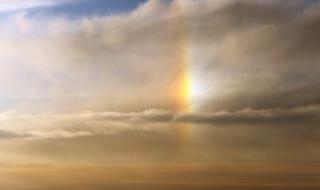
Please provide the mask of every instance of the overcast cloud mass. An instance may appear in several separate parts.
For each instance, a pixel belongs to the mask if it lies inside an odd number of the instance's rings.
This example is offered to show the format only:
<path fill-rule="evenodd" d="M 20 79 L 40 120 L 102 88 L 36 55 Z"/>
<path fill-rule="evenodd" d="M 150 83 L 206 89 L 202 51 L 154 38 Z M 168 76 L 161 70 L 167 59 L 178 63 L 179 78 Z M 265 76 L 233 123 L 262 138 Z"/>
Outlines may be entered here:
<path fill-rule="evenodd" d="M 87 0 L 72 1 L 31 0 L 27 1 L 0 1 L 0 163 L 7 165 L 24 164 L 55 164 L 66 165 L 89 164 L 121 164 L 154 163 L 162 164 L 183 163 L 203 164 L 224 163 L 316 163 L 320 161 L 320 76 L 320 5 L 318 1 L 286 0 L 179 0 L 119 1 L 109 4 L 97 1 L 91 5 Z M 176 99 L 178 78 L 184 67 L 181 63 L 182 47 L 186 49 L 192 66 L 193 91 L 191 103 L 193 108 L 191 112 L 178 111 Z"/>
<path fill-rule="evenodd" d="M 314 190 L 319 189 L 320 131 L 320 1 L 316 0 L 97 0 L 0 0 L 0 189 L 11 190 L 30 190 L 79 189 L 98 190 L 135 189 L 176 190 L 180 189 L 259 190 Z"/>

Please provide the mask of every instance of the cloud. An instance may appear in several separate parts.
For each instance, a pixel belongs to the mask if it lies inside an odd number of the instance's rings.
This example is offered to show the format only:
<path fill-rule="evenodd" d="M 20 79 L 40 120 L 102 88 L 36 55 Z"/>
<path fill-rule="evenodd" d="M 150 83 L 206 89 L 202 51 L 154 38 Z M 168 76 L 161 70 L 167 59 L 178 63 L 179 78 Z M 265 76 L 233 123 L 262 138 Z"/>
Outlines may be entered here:
<path fill-rule="evenodd" d="M 6 139 L 19 138 L 24 138 L 31 137 L 31 135 L 23 134 L 21 134 L 13 132 L 2 130 L 0 130 L 0 140 Z"/>
<path fill-rule="evenodd" d="M 247 108 L 259 109 L 290 108 L 319 104 L 318 97 L 319 92 L 317 87 L 319 83 L 317 76 L 320 69 L 316 63 L 319 58 L 317 53 L 318 36 L 311 31 L 317 31 L 319 16 L 313 12 L 318 10 L 318 6 L 306 8 L 299 12 L 300 6 L 278 2 L 267 3 L 256 1 L 236 1 L 217 10 L 209 13 L 192 17 L 195 21 L 195 29 L 197 56 L 203 59 L 204 68 L 202 74 L 210 89 L 210 83 L 216 86 L 212 95 L 203 105 L 205 110 L 239 110 Z M 218 85 L 214 82 L 218 80 Z"/>
<path fill-rule="evenodd" d="M 316 108 L 304 108 L 287 112 L 277 111 L 260 111 L 246 110 L 235 113 L 198 114 L 182 115 L 158 110 L 147 111 L 139 113 L 86 113 L 58 115 L 45 115 L 15 116 L 14 121 L 20 120 L 19 125 L 7 122 L 1 123 L 1 126 L 10 124 L 12 131 L 28 134 L 33 136 L 11 139 L 0 145 L 1 149 L 5 151 L 4 155 L 11 155 L 22 163 L 29 163 L 82 164 L 105 164 L 174 163 L 194 163 L 247 162 L 313 162 L 318 160 L 320 156 L 318 150 L 320 132 L 318 128 L 319 122 L 319 113 Z M 186 127 L 190 131 L 188 141 L 181 141 L 181 127 Z"/>
<path fill-rule="evenodd" d="M 16 133 L 22 133 L 25 135 L 13 136 L 23 138 L 71 138 L 85 136 L 111 135 L 133 131 L 150 131 L 164 133 L 172 133 L 181 124 L 193 125 L 196 129 L 204 126 L 219 127 L 226 127 L 235 126 L 239 127 L 248 126 L 265 126 L 270 128 L 281 127 L 298 127 L 302 125 L 305 127 L 305 130 L 309 130 L 320 124 L 320 111 L 319 107 L 304 107 L 295 109 L 285 110 L 280 109 L 276 110 L 244 110 L 233 112 L 199 113 L 178 113 L 162 110 L 148 110 L 141 112 L 93 112 L 56 114 L 52 113 L 32 114 L 6 113 L 2 113 L 1 118 L 1 124 L 4 126 L 11 126 L 10 131 L 4 135 L 12 135 Z"/>
<path fill-rule="evenodd" d="M 178 143 L 171 139 L 177 139 L 176 126 L 185 124 L 192 126 L 193 134 L 192 144 L 183 156 L 187 157 L 192 155 L 190 160 L 267 161 L 314 161 L 320 158 L 316 151 L 319 144 L 319 83 L 319 27 L 320 19 L 318 2 L 311 5 L 296 1 L 172 1 L 174 2 L 152 0 L 142 5 L 132 12 L 113 16 L 95 16 L 72 19 L 59 16 L 41 19 L 37 17 L 29 17 L 21 13 L 13 15 L 0 26 L 0 76 L 1 130 L 11 133 L 31 135 L 19 137 L 23 142 L 27 138 L 33 151 L 50 155 L 47 146 L 55 150 L 53 154 L 63 161 L 63 153 L 76 149 L 75 154 L 70 153 L 70 160 L 81 155 L 82 147 L 76 144 L 87 145 L 87 154 L 102 153 L 101 161 L 107 156 L 104 146 L 113 142 L 123 150 L 118 152 L 111 145 L 109 149 L 124 157 L 127 146 L 141 137 L 140 142 L 131 146 L 139 149 L 140 153 L 146 148 L 145 144 L 150 144 L 150 160 L 156 159 L 152 152 L 152 146 L 162 147 L 159 154 L 155 154 L 167 161 L 162 143 L 169 139 L 170 154 L 175 158 L 180 156 L 174 153 Z M 186 56 L 192 67 L 192 80 L 199 91 L 192 102 L 195 109 L 190 113 L 180 113 L 176 112 L 177 81 L 185 66 L 182 60 Z M 156 139 L 158 134 L 160 139 L 152 145 L 152 139 Z M 55 148 L 55 143 L 60 140 L 64 142 Z M 44 141 L 49 143 L 44 146 L 38 145 Z M 88 155 L 86 160 L 95 160 Z M 108 142 L 103 138 L 111 138 Z"/>
<path fill-rule="evenodd" d="M 54 137 L 68 137 L 98 134 L 116 133 L 123 130 L 150 129 L 146 125 L 159 125 L 160 130 L 176 123 L 186 123 L 210 125 L 277 125 L 281 123 L 285 125 L 301 125 L 318 121 L 319 91 L 317 87 L 319 83 L 318 51 L 317 34 L 319 18 L 318 5 L 306 6 L 298 2 L 230 1 L 226 2 L 198 1 L 179 1 L 169 2 L 152 0 L 131 13 L 113 16 L 86 17 L 76 20 L 59 17 L 43 21 L 20 14 L 14 16 L 2 27 L 6 34 L 1 39 L 1 62 L 0 67 L 5 68 L 0 85 L 7 87 L 2 98 L 7 102 L 5 106 L 17 111 L 54 112 L 58 114 L 22 114 L 12 115 L 12 125 L 20 126 L 19 120 L 29 123 L 35 136 Z M 183 40 L 188 41 L 190 51 L 195 83 L 205 90 L 192 102 L 199 108 L 194 113 L 184 114 L 175 112 L 175 90 L 173 85 L 182 69 L 180 45 Z M 30 127 L 18 127 L 25 131 Z M 300 109 L 316 108 L 310 111 Z M 21 95 L 27 90 L 29 95 Z"/>
<path fill-rule="evenodd" d="M 75 20 L 59 17 L 48 18 L 48 20 L 40 20 L 36 17 L 28 18 L 21 14 L 17 15 L 1 27 L 4 35 L 1 39 L 1 67 L 6 67 L 6 73 L 3 77 L 3 86 L 17 86 L 18 88 L 7 90 L 8 96 L 14 97 L 28 89 L 33 89 L 29 97 L 68 97 L 89 94 L 88 99 L 82 99 L 72 106 L 76 109 L 96 108 L 101 110 L 138 111 L 155 108 L 160 109 L 174 109 L 176 92 L 174 85 L 183 67 L 180 59 L 183 52 L 180 51 L 182 41 L 189 41 L 187 49 L 191 52 L 190 59 L 192 63 L 194 83 L 204 92 L 199 92 L 193 102 L 200 111 L 234 111 L 246 109 L 258 109 L 295 108 L 319 104 L 318 75 L 320 69 L 318 65 L 318 34 L 319 23 L 318 5 L 306 6 L 298 2 L 290 3 L 274 1 L 269 2 L 257 1 L 230 1 L 223 3 L 207 1 L 178 1 L 170 3 L 156 0 L 147 2 L 131 13 L 114 16 L 85 17 Z M 21 100 L 26 108 L 41 104 L 29 100 Z M 55 101 L 54 103 L 63 106 L 67 101 Z M 8 68 L 7 61 L 14 62 Z"/>
<path fill-rule="evenodd" d="M 0 2 L 1 8 L 0 7 L 0 12 L 20 11 L 23 11 L 31 8 L 40 7 L 51 6 L 57 3 L 57 1 L 49 0 L 28 0 L 24 1 L 18 0 L 5 0 Z"/>

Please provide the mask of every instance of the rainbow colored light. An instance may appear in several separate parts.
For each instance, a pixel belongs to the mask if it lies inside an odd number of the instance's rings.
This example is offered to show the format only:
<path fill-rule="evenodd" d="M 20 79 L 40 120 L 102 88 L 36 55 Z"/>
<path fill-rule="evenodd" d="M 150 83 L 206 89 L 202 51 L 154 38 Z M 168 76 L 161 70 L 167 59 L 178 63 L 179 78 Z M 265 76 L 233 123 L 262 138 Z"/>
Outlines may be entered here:
<path fill-rule="evenodd" d="M 191 49 L 190 36 L 188 24 L 188 20 L 184 12 L 184 8 L 180 1 L 176 1 L 172 6 L 172 12 L 175 17 L 177 22 L 172 24 L 178 27 L 177 33 L 178 33 L 177 37 L 178 39 L 177 41 L 176 60 L 175 60 L 180 69 L 178 75 L 174 84 L 174 95 L 175 111 L 181 114 L 191 114 L 194 110 L 193 111 L 194 96 L 194 92 L 196 88 L 194 88 L 193 75 L 192 71 L 193 69 L 193 59 Z M 184 144 L 190 141 L 192 133 L 192 125 L 185 123 L 179 123 L 176 128 L 179 141 Z"/>

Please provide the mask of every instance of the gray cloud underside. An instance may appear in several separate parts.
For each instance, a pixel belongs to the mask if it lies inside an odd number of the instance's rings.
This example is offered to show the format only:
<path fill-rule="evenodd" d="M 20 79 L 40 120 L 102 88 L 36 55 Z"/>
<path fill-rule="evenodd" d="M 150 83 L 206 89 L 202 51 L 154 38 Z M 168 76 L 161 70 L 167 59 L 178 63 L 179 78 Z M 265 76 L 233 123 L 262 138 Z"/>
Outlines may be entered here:
<path fill-rule="evenodd" d="M 199 26 L 198 31 L 208 31 L 207 38 L 215 38 L 217 44 L 218 52 L 210 59 L 212 63 L 208 63 L 208 68 L 217 73 L 221 78 L 222 84 L 226 78 L 226 86 L 229 90 L 222 90 L 222 95 L 218 97 L 218 100 L 213 100 L 206 107 L 209 109 L 229 109 L 234 110 L 250 107 L 256 109 L 285 108 L 290 108 L 309 105 L 315 105 L 319 104 L 319 75 L 320 70 L 319 66 L 319 40 L 320 18 L 318 5 L 307 9 L 299 10 L 285 3 L 279 5 L 278 3 L 267 5 L 251 1 L 240 1 L 229 5 L 219 10 L 208 15 L 208 26 Z M 209 18 L 213 18 L 214 22 L 210 22 Z M 221 73 L 218 71 L 226 71 Z"/>

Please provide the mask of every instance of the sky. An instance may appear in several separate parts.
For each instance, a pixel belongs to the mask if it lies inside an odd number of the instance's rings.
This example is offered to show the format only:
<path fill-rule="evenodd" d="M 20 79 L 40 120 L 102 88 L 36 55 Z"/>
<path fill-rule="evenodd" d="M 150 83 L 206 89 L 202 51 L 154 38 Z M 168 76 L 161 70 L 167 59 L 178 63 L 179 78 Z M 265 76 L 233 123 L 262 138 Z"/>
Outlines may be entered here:
<path fill-rule="evenodd" d="M 97 166 L 120 166 L 126 174 L 128 165 L 142 166 L 137 175 L 144 179 L 149 179 L 145 171 L 158 171 L 164 175 L 169 173 L 182 181 L 166 181 L 165 184 L 185 184 L 189 176 L 178 173 L 186 166 L 191 167 L 190 174 L 194 179 L 208 179 L 192 183 L 205 185 L 214 176 L 222 175 L 223 180 L 237 186 L 247 180 L 244 176 L 253 176 L 251 185 L 267 184 L 285 186 L 294 178 L 301 179 L 287 189 L 293 189 L 300 186 L 319 189 L 320 135 L 320 53 L 320 1 L 301 0 L 140 0 L 0 0 L 0 167 L 53 166 L 59 167 L 92 166 L 91 170 L 96 171 Z M 24 175 L 35 168 L 11 169 L 14 177 Z M 259 178 L 266 173 L 256 171 L 260 167 L 270 167 L 269 178 Z M 152 185 L 164 183 L 160 176 L 151 176 Z M 48 184 L 62 179 L 48 175 Z M 224 176 L 222 166 L 235 167 L 225 172 L 229 174 Z M 178 167 L 176 173 L 161 165 Z M 294 176 L 289 175 L 290 171 L 302 171 Z M 30 189 L 35 189 L 31 176 Z M 197 170 L 209 174 L 199 176 Z M 121 176 L 125 180 L 133 180 L 128 176 Z M 278 176 L 279 182 L 270 176 Z M 69 170 L 60 169 L 71 175 Z M 220 171 L 212 175 L 212 170 Z M 236 189 L 249 188 L 242 186 Z"/>

